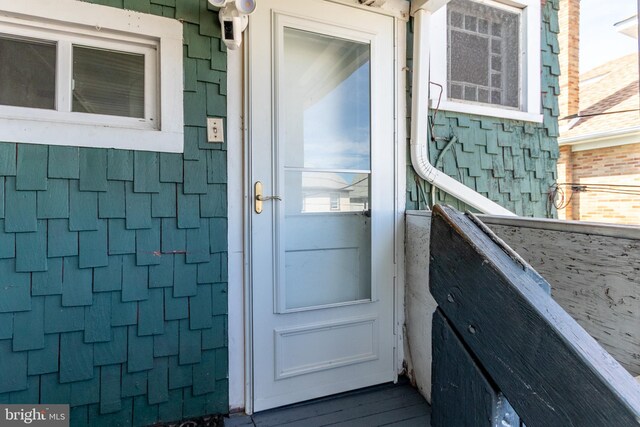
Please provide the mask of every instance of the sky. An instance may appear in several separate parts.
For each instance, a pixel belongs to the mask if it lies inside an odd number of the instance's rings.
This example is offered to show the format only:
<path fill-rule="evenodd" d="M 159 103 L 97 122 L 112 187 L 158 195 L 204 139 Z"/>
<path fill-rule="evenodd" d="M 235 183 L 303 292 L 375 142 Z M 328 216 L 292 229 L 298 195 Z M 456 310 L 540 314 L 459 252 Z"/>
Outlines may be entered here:
<path fill-rule="evenodd" d="M 580 73 L 583 73 L 599 65 L 638 50 L 638 41 L 616 31 L 614 24 L 627 18 L 637 13 L 637 0 L 581 0 L 580 5 L 581 11 L 580 34 Z"/>

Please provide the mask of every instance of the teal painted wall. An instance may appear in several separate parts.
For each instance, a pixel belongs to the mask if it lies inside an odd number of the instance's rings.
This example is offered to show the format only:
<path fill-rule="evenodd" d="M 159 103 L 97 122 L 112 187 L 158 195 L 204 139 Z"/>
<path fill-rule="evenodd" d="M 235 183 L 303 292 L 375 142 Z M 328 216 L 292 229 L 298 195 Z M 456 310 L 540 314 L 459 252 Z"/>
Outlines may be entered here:
<path fill-rule="evenodd" d="M 429 142 L 430 158 L 433 165 L 440 158 L 437 167 L 447 174 L 515 213 L 519 215 L 541 217 L 556 217 L 555 209 L 547 202 L 547 192 L 556 180 L 556 165 L 559 154 L 557 141 L 558 127 L 559 64 L 558 60 L 559 46 L 557 41 L 559 0 L 547 0 L 542 7 L 541 44 L 541 59 L 542 63 L 541 86 L 542 94 L 541 103 L 545 121 L 541 124 L 440 111 L 436 115 L 432 109 L 429 117 L 433 124 L 433 134 L 437 140 Z M 431 186 L 415 175 L 413 168 L 409 165 L 407 176 L 407 209 L 424 209 L 431 206 Z M 453 197 L 438 190 L 435 194 L 437 203 L 445 203 L 462 210 L 468 208 Z M 440 156 L 447 143 L 455 135 L 459 141 L 453 144 Z M 408 51 L 410 69 L 412 50 L 410 35 Z M 438 90 L 432 85 L 431 90 Z"/>
<path fill-rule="evenodd" d="M 184 65 L 185 155 L 21 144 L 0 142 L 0 403 L 70 403 L 72 425 L 113 426 L 142 425 L 228 411 L 227 296 L 226 144 L 208 144 L 205 140 L 205 117 L 226 115 L 226 54 L 221 41 L 216 13 L 207 9 L 207 0 L 93 0 L 101 4 L 180 19 L 184 22 Z"/>

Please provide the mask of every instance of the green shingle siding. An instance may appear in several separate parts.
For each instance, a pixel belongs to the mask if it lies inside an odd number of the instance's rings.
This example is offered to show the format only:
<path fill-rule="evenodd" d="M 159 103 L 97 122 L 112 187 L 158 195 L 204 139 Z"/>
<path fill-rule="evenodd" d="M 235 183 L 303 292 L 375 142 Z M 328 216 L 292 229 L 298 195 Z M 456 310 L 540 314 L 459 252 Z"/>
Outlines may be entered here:
<path fill-rule="evenodd" d="M 559 47 L 557 39 L 558 27 L 557 16 L 558 0 L 549 0 L 542 6 L 541 45 L 541 88 L 542 92 L 541 101 L 544 121 L 540 124 L 440 111 L 436 115 L 432 109 L 429 116 L 433 123 L 433 134 L 438 140 L 429 142 L 430 158 L 433 165 L 449 139 L 455 135 L 459 141 L 442 156 L 441 162 L 436 166 L 447 174 L 519 215 L 544 217 L 555 215 L 555 211 L 547 205 L 547 191 L 556 181 L 556 162 L 559 155 L 557 142 L 558 132 L 557 118 L 559 113 L 557 99 L 559 92 L 559 72 L 558 57 Z M 431 205 L 431 186 L 417 177 L 409 165 L 407 180 L 407 209 L 422 209 Z M 436 203 L 448 203 L 462 210 L 467 208 L 464 204 L 438 190 L 436 194 Z M 409 46 L 409 61 L 412 53 Z"/>
<path fill-rule="evenodd" d="M 184 20 L 185 50 L 185 155 L 177 154 L 22 144 L 0 143 L 0 360 L 0 402 L 70 403 L 72 426 L 114 426 L 143 425 L 226 411 L 228 407 L 227 357 L 226 258 L 226 144 L 206 143 L 206 116 L 226 116 L 226 55 L 221 43 L 217 17 L 204 0 L 93 0 L 99 4 L 135 10 Z"/>

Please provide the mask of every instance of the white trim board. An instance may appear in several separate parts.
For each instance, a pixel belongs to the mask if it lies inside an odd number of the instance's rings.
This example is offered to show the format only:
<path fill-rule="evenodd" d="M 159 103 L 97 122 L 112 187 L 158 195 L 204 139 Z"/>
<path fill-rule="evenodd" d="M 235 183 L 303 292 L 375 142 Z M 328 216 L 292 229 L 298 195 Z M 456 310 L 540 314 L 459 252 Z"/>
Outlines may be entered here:
<path fill-rule="evenodd" d="M 611 147 L 634 144 L 640 144 L 640 126 L 618 130 L 599 132 L 568 138 L 558 138 L 559 146 L 571 146 L 571 152 L 592 150 Z"/>

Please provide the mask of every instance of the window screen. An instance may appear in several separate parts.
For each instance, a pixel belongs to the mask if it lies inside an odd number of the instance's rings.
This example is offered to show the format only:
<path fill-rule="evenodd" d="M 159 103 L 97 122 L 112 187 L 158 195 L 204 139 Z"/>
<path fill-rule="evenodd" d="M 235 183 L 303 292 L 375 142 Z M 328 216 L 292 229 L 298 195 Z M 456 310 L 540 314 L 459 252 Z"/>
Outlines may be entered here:
<path fill-rule="evenodd" d="M 448 5 L 448 88 L 449 98 L 460 100 L 518 108 L 520 104 L 519 84 L 520 74 L 519 48 L 520 28 L 520 14 L 468 0 L 452 0 Z"/>
<path fill-rule="evenodd" d="M 140 118 L 144 118 L 144 88 L 145 70 L 144 55 L 78 46 L 73 46 L 73 111 L 78 112 Z"/>
<path fill-rule="evenodd" d="M 10 38 L 0 35 L 0 105 L 46 109 L 55 109 L 56 64 L 56 44 L 52 43 L 16 38 Z"/>

